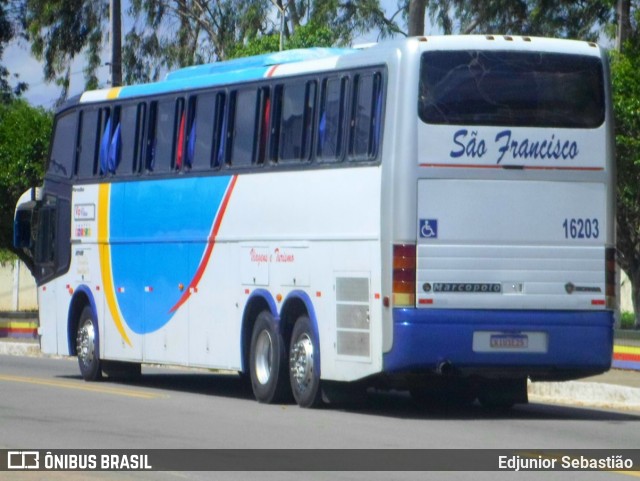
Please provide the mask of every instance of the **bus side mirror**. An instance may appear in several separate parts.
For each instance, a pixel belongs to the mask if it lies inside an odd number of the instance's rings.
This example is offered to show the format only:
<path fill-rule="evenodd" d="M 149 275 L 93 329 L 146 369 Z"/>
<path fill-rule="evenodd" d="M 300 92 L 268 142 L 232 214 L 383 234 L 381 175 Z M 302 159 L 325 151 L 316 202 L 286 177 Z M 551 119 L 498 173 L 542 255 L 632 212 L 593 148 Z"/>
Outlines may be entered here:
<path fill-rule="evenodd" d="M 32 252 L 34 247 L 34 240 L 32 225 L 34 218 L 34 213 L 37 207 L 37 202 L 32 201 L 20 205 L 16 211 L 14 222 L 14 235 L 13 244 L 16 249 L 25 249 Z"/>

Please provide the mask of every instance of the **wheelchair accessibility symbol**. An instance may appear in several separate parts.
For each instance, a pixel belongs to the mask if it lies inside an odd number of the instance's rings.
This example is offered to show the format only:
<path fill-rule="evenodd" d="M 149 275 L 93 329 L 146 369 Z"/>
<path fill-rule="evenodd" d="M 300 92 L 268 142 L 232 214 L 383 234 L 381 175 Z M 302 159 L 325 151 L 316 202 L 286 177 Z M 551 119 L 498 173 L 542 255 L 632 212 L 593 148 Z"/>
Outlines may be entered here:
<path fill-rule="evenodd" d="M 419 226 L 420 238 L 437 239 L 438 237 L 438 219 L 420 219 Z"/>

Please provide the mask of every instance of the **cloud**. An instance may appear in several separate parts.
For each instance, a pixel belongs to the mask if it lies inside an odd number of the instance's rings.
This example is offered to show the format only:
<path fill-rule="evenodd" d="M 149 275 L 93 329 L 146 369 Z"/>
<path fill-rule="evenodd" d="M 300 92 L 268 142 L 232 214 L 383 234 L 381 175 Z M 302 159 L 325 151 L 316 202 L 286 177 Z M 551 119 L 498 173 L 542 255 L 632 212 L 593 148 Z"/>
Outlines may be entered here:
<path fill-rule="evenodd" d="M 33 57 L 28 46 L 23 42 L 12 42 L 5 49 L 2 62 L 12 75 L 18 74 L 18 81 L 25 82 L 30 86 L 23 96 L 33 105 L 40 106 L 48 109 L 53 108 L 60 94 L 60 87 L 53 82 L 47 83 L 44 79 L 43 70 L 43 64 Z M 85 61 L 84 56 L 80 55 L 74 61 L 71 68 L 71 83 L 69 93 L 69 97 L 82 93 L 84 89 L 84 78 L 83 69 Z M 109 76 L 108 67 L 101 67 L 98 72 L 98 78 L 107 80 Z"/>

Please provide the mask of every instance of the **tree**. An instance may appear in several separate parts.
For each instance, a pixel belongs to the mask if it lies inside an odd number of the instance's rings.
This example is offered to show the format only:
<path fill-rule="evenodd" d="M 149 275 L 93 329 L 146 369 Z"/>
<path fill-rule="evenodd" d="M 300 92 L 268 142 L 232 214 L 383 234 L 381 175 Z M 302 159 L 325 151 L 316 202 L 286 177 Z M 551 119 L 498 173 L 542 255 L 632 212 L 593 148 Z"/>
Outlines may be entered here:
<path fill-rule="evenodd" d="M 223 0 L 212 2 L 205 0 L 132 0 L 129 13 L 135 20 L 134 27 L 126 34 L 123 56 L 126 83 L 156 80 L 162 71 L 178 67 L 204 63 L 226 58 L 236 45 L 268 31 L 269 13 L 272 6 L 269 0 Z"/>
<path fill-rule="evenodd" d="M 284 43 L 284 50 L 292 49 L 314 47 L 330 47 L 336 43 L 336 33 L 325 26 L 317 26 L 309 24 L 297 27 L 295 33 L 288 38 Z M 280 41 L 279 34 L 274 33 L 269 35 L 264 35 L 253 39 L 243 45 L 240 45 L 230 51 L 229 58 L 235 58 L 256 55 L 278 51 Z"/>
<path fill-rule="evenodd" d="M 60 101 L 66 99 L 70 83 L 72 61 L 83 52 L 86 58 L 84 71 L 86 89 L 96 88 L 100 85 L 96 72 L 101 63 L 101 51 L 103 46 L 105 26 L 109 18 L 109 2 L 104 0 L 24 0 L 22 22 L 34 56 L 44 63 L 44 77 L 47 82 L 54 82 L 61 87 Z"/>
<path fill-rule="evenodd" d="M 401 31 L 396 24 L 386 18 L 379 0 L 353 0 L 349 2 L 340 2 L 336 0 L 290 0 L 284 4 L 282 0 L 223 0 L 216 2 L 201 0 L 132 0 L 130 13 L 135 20 L 134 26 L 126 35 L 123 61 L 125 66 L 125 83 L 155 80 L 163 70 L 216 61 L 253 53 L 279 50 L 280 22 L 280 12 L 284 11 L 286 16 L 282 33 L 286 49 L 312 45 L 311 41 L 320 41 L 324 46 L 329 38 L 331 45 L 345 45 L 350 43 L 355 35 L 377 28 L 383 37 Z M 274 37 L 279 42 L 273 43 Z"/>
<path fill-rule="evenodd" d="M 0 172 L 0 250 L 5 249 L 13 252 L 30 266 L 30 262 L 23 252 L 13 249 L 13 219 L 16 203 L 24 191 L 33 186 L 42 184 L 45 160 L 48 152 L 52 123 L 52 115 L 41 108 L 34 108 L 25 101 L 20 99 L 14 99 L 5 104 L 0 105 L 0 164 L 2 168 Z"/>
<path fill-rule="evenodd" d="M 627 0 L 617 0 L 618 25 L 616 46 L 619 50 L 612 55 L 611 67 L 614 109 L 616 124 L 617 198 L 617 235 L 618 263 L 628 276 L 631 282 L 632 299 L 635 317 L 635 327 L 640 329 L 640 139 L 640 79 L 637 73 L 640 68 L 640 31 L 638 27 L 640 18 L 640 9 L 638 3 Z"/>
<path fill-rule="evenodd" d="M 617 215 L 618 263 L 627 274 L 631 282 L 632 300 L 636 316 L 635 325 L 640 328 L 640 320 L 638 316 L 638 308 L 640 308 L 640 79 L 637 74 L 640 64 L 640 51 L 633 49 L 621 54 L 615 55 L 612 62 L 612 79 L 614 94 L 614 108 L 616 120 L 616 150 L 618 178 L 617 189 Z"/>
<path fill-rule="evenodd" d="M 14 38 L 15 34 L 15 29 L 13 25 L 12 13 L 9 8 L 9 0 L 0 0 L 0 60 L 2 59 L 4 51 L 4 46 Z M 19 82 L 13 87 L 10 80 L 11 76 L 9 71 L 4 65 L 0 64 L 0 103 L 6 103 L 12 100 L 15 96 L 19 96 L 27 87 L 27 83 Z"/>
<path fill-rule="evenodd" d="M 603 27 L 613 20 L 614 14 L 612 0 L 494 0 L 489 2 L 482 0 L 436 0 L 429 2 L 428 9 L 431 20 L 447 34 L 457 32 L 467 34 L 473 33 L 488 34 L 503 34 L 560 37 L 596 41 Z"/>

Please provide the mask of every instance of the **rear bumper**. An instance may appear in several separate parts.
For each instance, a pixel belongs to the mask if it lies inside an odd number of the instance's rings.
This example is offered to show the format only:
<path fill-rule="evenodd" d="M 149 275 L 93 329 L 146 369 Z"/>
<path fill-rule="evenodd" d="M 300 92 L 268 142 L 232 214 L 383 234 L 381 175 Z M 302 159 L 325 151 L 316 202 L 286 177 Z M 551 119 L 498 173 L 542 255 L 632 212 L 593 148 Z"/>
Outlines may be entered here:
<path fill-rule="evenodd" d="M 472 310 L 438 309 L 394 309 L 394 336 L 392 349 L 384 355 L 384 371 L 389 374 L 400 373 L 428 373 L 436 371 L 437 366 L 445 362 L 450 363 L 456 373 L 464 375 L 482 375 L 504 377 L 529 376 L 535 379 L 572 379 L 606 371 L 611 367 L 613 348 L 613 313 L 609 311 Z M 473 338 L 476 331 L 487 331 L 499 333 L 542 332 L 547 336 L 547 352 L 473 352 Z"/>

